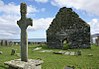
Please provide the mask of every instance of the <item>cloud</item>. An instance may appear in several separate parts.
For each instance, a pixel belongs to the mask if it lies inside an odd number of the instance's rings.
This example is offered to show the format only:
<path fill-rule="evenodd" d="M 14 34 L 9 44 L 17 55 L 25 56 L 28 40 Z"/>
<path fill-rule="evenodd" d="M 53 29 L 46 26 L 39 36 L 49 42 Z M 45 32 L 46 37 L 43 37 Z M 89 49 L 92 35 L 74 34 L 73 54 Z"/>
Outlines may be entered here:
<path fill-rule="evenodd" d="M 16 15 L 20 14 L 20 5 L 14 5 L 16 4 L 12 2 L 10 3 L 6 4 L 5 5 L 3 1 L 0 1 L 0 13 L 9 14 L 18 14 Z M 33 13 L 39 11 L 34 7 L 32 5 L 28 5 L 30 6 L 27 6 L 27 13 L 30 13 L 28 14 Z"/>
<path fill-rule="evenodd" d="M 17 37 L 20 33 L 20 30 L 17 24 L 17 20 L 21 19 L 20 18 L 20 5 L 16 5 L 16 4 L 12 2 L 12 3 L 5 4 L 2 0 L 0 0 L 0 39 L 5 38 L 10 38 L 14 37 L 15 38 L 19 38 Z M 27 7 L 28 13 L 28 15 L 33 14 L 36 12 L 38 12 L 38 10 L 34 7 L 32 5 L 28 5 Z"/>
<path fill-rule="evenodd" d="M 95 19 L 93 19 L 89 22 L 87 23 L 90 24 L 91 30 L 91 34 L 99 33 L 99 19 L 93 18 Z"/>
<path fill-rule="evenodd" d="M 49 26 L 51 23 L 53 19 L 54 18 L 42 18 L 38 19 L 32 19 L 34 20 L 33 23 L 34 21 L 33 26 L 35 27 L 32 27 L 36 30 L 43 29 L 41 30 L 46 30 Z"/>
<path fill-rule="evenodd" d="M 4 14 L 1 16 L 0 17 L 0 31 L 1 35 L 0 33 L 0 38 L 11 38 L 13 36 L 17 37 L 15 36 L 19 34 L 19 29 L 17 25 L 17 19 L 18 21 L 20 17 L 18 15 L 14 15 L 6 14 L 8 15 Z"/>
<path fill-rule="evenodd" d="M 76 9 L 80 10 L 78 9 L 83 10 L 90 13 L 97 15 L 99 15 L 98 12 L 99 14 L 99 7 L 98 9 L 99 5 L 99 0 L 90 0 L 92 1 L 88 0 L 52 0 L 51 3 L 53 6 L 63 7 L 63 6 L 76 8 Z"/>
<path fill-rule="evenodd" d="M 47 17 L 49 18 L 45 18 L 33 19 L 33 27 L 28 28 L 28 31 L 31 31 L 28 33 L 31 34 L 30 36 L 32 37 L 30 38 L 46 38 L 46 31 L 51 23 L 53 19 L 53 17 Z M 31 36 L 32 34 L 33 36 Z"/>
<path fill-rule="evenodd" d="M 43 3 L 47 3 L 49 1 L 47 0 L 34 0 L 37 2 Z"/>
<path fill-rule="evenodd" d="M 20 29 L 17 24 L 17 22 L 20 18 L 20 5 L 17 5 L 14 3 L 13 2 L 6 4 L 1 0 L 0 1 L 0 39 L 4 39 L 15 38 L 20 38 Z M 28 30 L 29 33 L 34 31 L 37 30 L 45 30 L 49 27 L 48 26 L 51 22 L 52 18 L 40 18 L 38 19 L 33 19 L 33 27 L 29 27 Z M 33 13 L 34 15 L 37 11 L 37 13 L 40 12 L 44 12 L 45 10 L 45 8 L 36 9 L 36 7 L 31 6 L 33 5 L 28 5 L 27 7 L 28 13 L 27 11 L 28 14 L 26 15 L 31 16 Z"/>
<path fill-rule="evenodd" d="M 20 18 L 20 6 L 15 4 L 16 3 L 10 3 L 6 4 L 2 1 L 0 0 L 0 39 L 4 39 L 15 38 L 20 38 L 19 34 L 20 36 L 20 29 L 17 24 L 17 22 Z M 51 22 L 52 18 L 41 18 L 39 19 L 33 19 L 33 27 L 29 27 L 28 30 L 28 32 L 32 32 L 36 30 L 45 30 L 49 27 L 48 26 Z M 29 5 L 27 11 L 28 9 L 28 15 L 33 14 L 36 12 L 44 12 L 45 10 L 45 8 L 42 8 L 38 10 L 34 7 L 31 5 Z"/>

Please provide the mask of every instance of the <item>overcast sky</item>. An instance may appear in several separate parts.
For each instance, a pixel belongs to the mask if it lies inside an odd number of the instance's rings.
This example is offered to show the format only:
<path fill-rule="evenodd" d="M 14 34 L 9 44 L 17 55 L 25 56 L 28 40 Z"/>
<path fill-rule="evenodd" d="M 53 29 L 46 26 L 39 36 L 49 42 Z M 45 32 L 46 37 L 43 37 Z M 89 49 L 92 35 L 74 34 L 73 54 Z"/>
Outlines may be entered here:
<path fill-rule="evenodd" d="M 32 18 L 33 20 L 33 25 L 32 27 L 28 27 L 28 38 L 46 38 L 46 30 L 49 26 L 56 14 L 59 10 L 60 8 L 65 6 L 66 7 L 70 8 L 70 7 L 76 12 L 77 12 L 80 17 L 81 18 L 89 24 L 90 24 L 91 30 L 91 34 L 94 34 L 99 32 L 99 0 L 0 0 L 0 39 L 19 39 L 20 37 L 20 30 L 17 24 L 17 20 L 21 19 L 20 18 L 20 3 L 22 2 L 26 2 L 28 6 L 28 12 L 27 16 L 28 18 Z"/>

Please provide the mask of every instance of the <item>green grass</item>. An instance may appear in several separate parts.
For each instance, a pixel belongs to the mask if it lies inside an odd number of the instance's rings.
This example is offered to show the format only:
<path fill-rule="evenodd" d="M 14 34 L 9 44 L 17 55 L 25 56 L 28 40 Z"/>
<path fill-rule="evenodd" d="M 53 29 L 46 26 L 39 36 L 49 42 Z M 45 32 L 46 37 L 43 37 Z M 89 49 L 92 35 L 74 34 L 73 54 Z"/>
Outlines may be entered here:
<path fill-rule="evenodd" d="M 91 49 L 81 49 L 82 55 L 80 56 L 73 56 L 65 55 L 53 54 L 52 52 L 46 53 L 48 52 L 44 53 L 37 51 L 32 51 L 34 48 L 38 46 L 39 45 L 29 45 L 29 56 L 27 57 L 34 59 L 41 58 L 44 62 L 42 65 L 42 69 L 64 69 L 64 67 L 70 65 L 70 66 L 72 65 L 76 67 L 76 69 L 99 69 L 99 47 L 94 45 L 93 45 Z M 1 47 L 0 45 L 0 51 L 3 51 L 3 53 L 4 54 L 0 55 L 0 69 L 5 69 L 7 66 L 4 65 L 4 62 L 7 61 L 15 59 L 17 59 L 21 58 L 15 55 L 11 56 L 10 53 L 11 55 L 11 49 L 13 48 L 18 50 L 15 52 L 19 53 L 20 51 L 20 47 L 18 46 L 13 46 L 9 47 L 3 46 Z M 44 47 L 46 45 L 42 45 L 43 47 L 43 49 L 45 49 L 50 50 L 46 47 Z M 49 49 L 55 51 L 61 51 L 58 49 Z M 73 50 L 68 50 L 69 51 L 76 51 L 79 49 L 71 49 Z M 94 55 L 92 56 L 88 56 L 89 53 L 90 55 L 90 53 Z M 68 51 L 66 50 L 64 50 L 64 51 Z"/>

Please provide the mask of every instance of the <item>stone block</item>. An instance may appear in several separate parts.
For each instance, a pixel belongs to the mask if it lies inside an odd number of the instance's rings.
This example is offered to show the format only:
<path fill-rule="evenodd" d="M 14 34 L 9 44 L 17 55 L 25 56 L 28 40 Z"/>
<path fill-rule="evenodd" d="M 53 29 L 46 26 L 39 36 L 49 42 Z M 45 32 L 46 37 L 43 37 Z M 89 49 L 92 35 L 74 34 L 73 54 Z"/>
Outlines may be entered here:
<path fill-rule="evenodd" d="M 15 59 L 17 60 L 13 60 L 5 62 L 4 64 L 9 66 L 9 68 L 7 69 L 41 69 L 41 64 L 44 62 L 41 60 L 28 59 L 28 62 L 21 61 L 20 59 Z"/>

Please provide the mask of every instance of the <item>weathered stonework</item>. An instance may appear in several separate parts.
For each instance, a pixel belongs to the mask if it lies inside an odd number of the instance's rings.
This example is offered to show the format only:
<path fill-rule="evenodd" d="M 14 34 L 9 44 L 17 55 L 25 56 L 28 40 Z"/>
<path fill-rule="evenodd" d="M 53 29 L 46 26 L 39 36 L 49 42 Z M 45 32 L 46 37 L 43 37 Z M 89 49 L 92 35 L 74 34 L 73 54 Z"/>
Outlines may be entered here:
<path fill-rule="evenodd" d="M 96 40 L 96 45 L 99 46 L 99 35 Z"/>
<path fill-rule="evenodd" d="M 27 18 L 26 16 L 27 12 L 27 7 L 26 3 L 21 3 L 20 8 L 21 15 L 21 19 L 18 21 L 17 22 L 18 25 L 21 30 L 21 61 L 23 61 L 27 62 L 28 60 L 28 43 L 27 32 L 27 28 L 28 26 L 32 26 L 32 19 L 31 18 Z"/>
<path fill-rule="evenodd" d="M 62 7 L 64 8 L 61 8 L 56 16 L 53 20 L 50 26 L 47 30 L 46 33 L 47 31 L 47 44 L 49 48 L 58 48 L 63 49 L 63 43 L 65 39 L 68 43 L 69 47 L 70 48 L 90 48 L 90 28 L 89 24 L 88 24 L 80 18 L 78 14 L 76 13 L 70 8 Z"/>
<path fill-rule="evenodd" d="M 41 64 L 44 62 L 41 60 L 37 60 L 29 59 L 28 62 L 21 61 L 21 59 L 15 59 L 17 60 L 13 60 L 5 62 L 4 64 L 9 66 L 9 68 L 7 69 L 41 69 Z"/>

